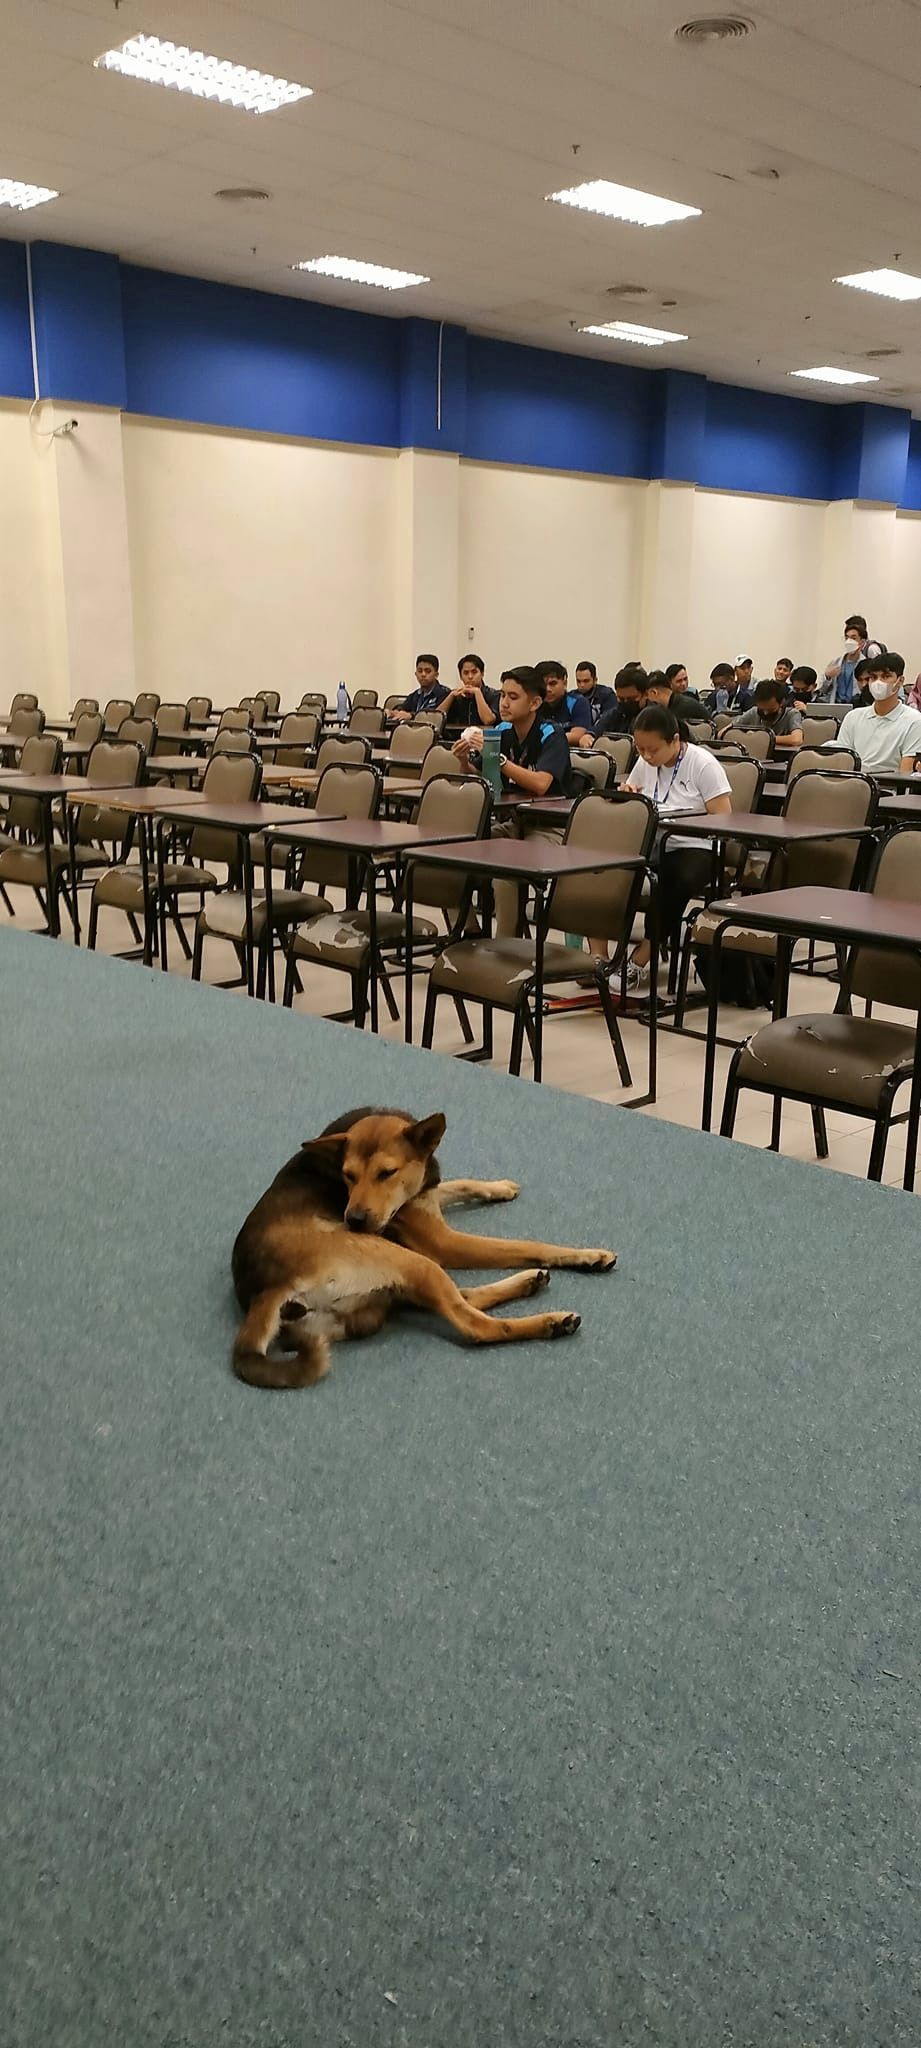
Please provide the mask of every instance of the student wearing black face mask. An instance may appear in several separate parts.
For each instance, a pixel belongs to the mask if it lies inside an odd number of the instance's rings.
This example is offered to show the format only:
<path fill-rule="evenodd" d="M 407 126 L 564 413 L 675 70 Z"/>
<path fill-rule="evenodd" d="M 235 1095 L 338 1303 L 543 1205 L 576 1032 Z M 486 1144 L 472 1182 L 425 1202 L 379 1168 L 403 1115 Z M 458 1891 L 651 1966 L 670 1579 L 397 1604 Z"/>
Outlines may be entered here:
<path fill-rule="evenodd" d="M 797 748 L 803 743 L 802 714 L 788 706 L 786 685 L 768 678 L 756 685 L 754 707 L 735 722 L 741 730 L 767 730 L 773 734 L 776 749 L 788 750 Z"/>

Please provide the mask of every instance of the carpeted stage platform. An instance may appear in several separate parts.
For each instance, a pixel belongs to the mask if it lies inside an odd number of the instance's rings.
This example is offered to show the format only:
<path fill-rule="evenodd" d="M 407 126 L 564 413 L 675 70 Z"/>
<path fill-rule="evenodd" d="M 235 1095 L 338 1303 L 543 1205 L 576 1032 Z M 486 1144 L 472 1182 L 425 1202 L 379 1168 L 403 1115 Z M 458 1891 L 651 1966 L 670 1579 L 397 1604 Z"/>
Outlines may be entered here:
<path fill-rule="evenodd" d="M 0 2032 L 6 2048 L 631 2048 L 892 2048 L 921 2039 L 918 1582 L 921 1485 L 918 1208 L 913 1200 L 632 1116 L 5 931 L 1 935 L 4 1596 Z M 571 1342 L 472 1354 L 418 1320 L 337 1352 L 333 1377 L 309 1394 L 260 1395 L 232 1380 L 229 1251 L 239 1221 L 284 1157 L 339 1109 L 373 1099 L 448 1113 L 447 1170 L 521 1178 L 524 1195 L 488 1227 L 617 1244 L 623 1264 L 609 1279 L 554 1276 L 548 1302 L 579 1307 L 583 1331 Z"/>

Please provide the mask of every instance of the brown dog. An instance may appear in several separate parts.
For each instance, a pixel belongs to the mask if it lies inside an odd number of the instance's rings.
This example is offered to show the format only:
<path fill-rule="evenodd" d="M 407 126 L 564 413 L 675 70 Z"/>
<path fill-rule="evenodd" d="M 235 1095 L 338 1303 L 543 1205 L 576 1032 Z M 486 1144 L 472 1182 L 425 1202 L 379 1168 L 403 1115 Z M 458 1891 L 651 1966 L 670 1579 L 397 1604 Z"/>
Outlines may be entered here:
<path fill-rule="evenodd" d="M 480 1344 L 569 1335 L 580 1327 L 577 1313 L 553 1312 L 501 1319 L 485 1312 L 499 1304 L 532 1295 L 548 1285 L 550 1266 L 602 1272 L 616 1264 L 616 1254 L 602 1249 L 580 1250 L 524 1240 L 494 1239 L 456 1232 L 441 1215 L 448 1203 L 509 1201 L 520 1191 L 514 1182 L 441 1181 L 435 1154 L 446 1127 L 441 1113 L 418 1121 L 407 1112 L 366 1108 L 343 1115 L 285 1165 L 243 1225 L 233 1249 L 232 1276 L 244 1317 L 234 1348 L 235 1372 L 251 1385 L 294 1389 L 312 1384 L 329 1372 L 331 1341 L 375 1333 L 393 1308 L 405 1304 L 440 1313 L 463 1337 Z M 511 1267 L 533 1268 L 492 1284 L 461 1291 L 443 1269 Z M 269 1356 L 274 1341 L 288 1357 Z"/>

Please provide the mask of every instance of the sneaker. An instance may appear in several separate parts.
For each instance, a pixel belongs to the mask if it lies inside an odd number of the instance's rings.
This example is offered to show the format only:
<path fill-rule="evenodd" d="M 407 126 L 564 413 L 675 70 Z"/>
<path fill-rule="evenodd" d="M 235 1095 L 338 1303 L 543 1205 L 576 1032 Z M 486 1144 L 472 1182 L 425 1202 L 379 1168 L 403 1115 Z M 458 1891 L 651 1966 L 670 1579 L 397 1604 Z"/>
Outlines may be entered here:
<path fill-rule="evenodd" d="M 650 976 L 649 971 L 649 964 L 641 965 L 632 960 L 627 965 L 626 986 L 628 993 L 635 994 L 642 990 L 648 989 Z"/>

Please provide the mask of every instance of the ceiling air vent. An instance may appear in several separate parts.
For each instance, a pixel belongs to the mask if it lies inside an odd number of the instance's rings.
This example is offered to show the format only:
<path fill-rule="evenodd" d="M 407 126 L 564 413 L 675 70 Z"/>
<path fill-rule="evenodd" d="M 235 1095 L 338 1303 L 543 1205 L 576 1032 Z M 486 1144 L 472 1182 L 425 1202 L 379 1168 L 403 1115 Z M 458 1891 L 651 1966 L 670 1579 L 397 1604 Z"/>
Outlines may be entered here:
<path fill-rule="evenodd" d="M 903 352 L 901 348 L 892 346 L 875 348 L 864 352 L 862 360 L 881 360 L 900 356 Z"/>
<path fill-rule="evenodd" d="M 219 200 L 226 203 L 241 204 L 268 201 L 271 196 L 269 192 L 260 188 L 243 186 L 218 189 L 213 196 Z"/>
<path fill-rule="evenodd" d="M 739 40 L 754 32 L 754 23 L 746 18 L 713 16 L 693 19 L 682 24 L 675 32 L 675 38 L 679 43 L 698 47 L 712 43 Z"/>
<path fill-rule="evenodd" d="M 629 301 L 649 296 L 649 288 L 639 284 L 629 283 L 621 283 L 606 288 L 605 295 L 613 299 L 621 301 Z"/>

